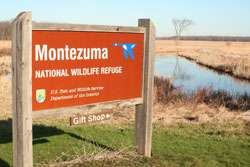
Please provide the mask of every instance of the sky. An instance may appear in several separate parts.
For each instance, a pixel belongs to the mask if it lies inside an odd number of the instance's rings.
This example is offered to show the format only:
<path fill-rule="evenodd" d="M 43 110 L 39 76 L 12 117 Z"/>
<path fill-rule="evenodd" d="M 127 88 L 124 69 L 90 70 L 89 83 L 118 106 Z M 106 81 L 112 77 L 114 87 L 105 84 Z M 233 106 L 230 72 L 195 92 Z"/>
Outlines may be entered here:
<path fill-rule="evenodd" d="M 29 0 L 6 0 L 0 4 L 0 20 L 9 20 L 14 18 L 19 13 L 23 11 L 32 11 L 33 21 L 48 22 L 72 23 L 85 24 L 118 25 L 129 26 L 137 26 L 137 20 L 140 18 L 150 18 L 156 26 L 157 36 L 174 36 L 174 29 L 172 23 L 172 19 L 191 19 L 194 24 L 186 29 L 183 35 L 212 35 L 235 36 L 250 36 L 250 0 L 43 0 L 39 1 Z"/>

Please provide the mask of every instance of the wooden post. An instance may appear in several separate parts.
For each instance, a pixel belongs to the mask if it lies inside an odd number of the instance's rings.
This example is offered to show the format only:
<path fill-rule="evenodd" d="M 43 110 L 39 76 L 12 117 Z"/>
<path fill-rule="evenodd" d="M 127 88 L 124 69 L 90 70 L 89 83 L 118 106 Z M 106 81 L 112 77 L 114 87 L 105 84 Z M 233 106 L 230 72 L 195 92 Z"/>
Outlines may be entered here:
<path fill-rule="evenodd" d="M 151 19 L 139 19 L 138 24 L 139 27 L 145 27 L 146 31 L 145 34 L 145 38 L 144 43 L 145 41 L 144 56 L 144 67 L 143 72 L 144 70 L 143 81 L 143 104 L 140 104 L 136 105 L 136 144 L 138 153 L 143 155 L 147 157 L 151 157 L 152 134 L 152 122 L 153 100 L 153 93 L 154 71 L 154 52 L 155 32 L 155 28 L 153 24 L 150 20 Z"/>
<path fill-rule="evenodd" d="M 33 167 L 32 138 L 32 88 L 32 76 L 31 72 L 32 66 L 31 67 L 32 61 L 32 19 L 31 12 L 23 12 L 17 16 L 17 18 L 13 21 L 12 38 L 12 95 L 13 103 L 12 101 L 13 119 L 12 123 L 13 125 L 13 167 Z"/>

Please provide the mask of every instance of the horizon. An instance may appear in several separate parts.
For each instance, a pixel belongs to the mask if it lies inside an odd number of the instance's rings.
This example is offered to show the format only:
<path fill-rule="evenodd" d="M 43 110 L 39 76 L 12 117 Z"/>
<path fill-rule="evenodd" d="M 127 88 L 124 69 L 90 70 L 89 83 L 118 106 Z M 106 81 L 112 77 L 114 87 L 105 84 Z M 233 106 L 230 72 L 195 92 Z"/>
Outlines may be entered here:
<path fill-rule="evenodd" d="M 22 2 L 15 0 L 10 0 L 0 6 L 2 13 L 0 17 L 0 21 L 8 21 L 14 18 L 22 11 L 32 11 L 33 21 L 40 22 L 66 23 L 79 24 L 111 25 L 132 26 L 137 26 L 137 19 L 142 18 L 150 18 L 155 24 L 157 30 L 156 37 L 168 37 L 175 36 L 174 29 L 171 20 L 175 18 L 180 19 L 186 18 L 191 20 L 195 23 L 187 29 L 183 34 L 183 36 L 225 36 L 246 37 L 250 36 L 250 24 L 247 20 L 250 13 L 250 1 L 246 0 L 241 0 L 237 1 L 231 0 L 223 0 L 219 1 L 213 0 L 193 1 L 173 0 L 157 0 L 153 2 L 148 0 L 144 0 L 143 3 L 135 3 L 131 0 L 127 0 L 126 3 L 123 3 L 112 0 L 99 2 L 96 0 L 90 2 L 77 0 L 73 2 L 62 0 L 60 2 L 44 0 L 43 2 L 36 2 L 28 0 Z"/>

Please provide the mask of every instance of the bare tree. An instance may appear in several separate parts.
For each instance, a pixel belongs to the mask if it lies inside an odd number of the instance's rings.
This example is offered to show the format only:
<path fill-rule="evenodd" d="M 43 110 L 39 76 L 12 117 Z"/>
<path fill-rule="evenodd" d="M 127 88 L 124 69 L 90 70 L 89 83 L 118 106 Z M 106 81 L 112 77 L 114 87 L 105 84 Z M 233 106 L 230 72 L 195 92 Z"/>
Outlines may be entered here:
<path fill-rule="evenodd" d="M 178 55 L 180 55 L 179 47 L 179 43 L 181 36 L 185 29 L 186 29 L 193 24 L 193 21 L 188 19 L 181 19 L 183 20 L 177 19 L 173 19 L 172 21 L 175 31 L 176 36 L 175 40 L 176 48 L 176 54 L 177 54 L 176 58 L 176 62 L 175 67 L 173 73 L 173 77 L 174 79 L 178 77 L 179 76 L 181 76 L 182 71 L 180 67 L 179 62 Z"/>
<path fill-rule="evenodd" d="M 193 21 L 189 19 L 173 19 L 172 22 L 175 30 L 176 38 L 175 37 L 176 45 L 177 55 L 179 55 L 179 48 L 178 50 L 179 41 L 181 37 L 181 36 L 185 29 L 186 29 L 193 24 Z"/>

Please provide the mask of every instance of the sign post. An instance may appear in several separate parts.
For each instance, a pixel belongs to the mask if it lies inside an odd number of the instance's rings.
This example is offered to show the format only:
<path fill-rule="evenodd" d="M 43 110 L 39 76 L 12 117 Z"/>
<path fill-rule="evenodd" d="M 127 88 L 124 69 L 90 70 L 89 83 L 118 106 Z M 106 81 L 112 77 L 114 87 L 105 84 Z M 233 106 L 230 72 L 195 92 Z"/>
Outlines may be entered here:
<path fill-rule="evenodd" d="M 32 35 L 32 21 L 31 12 L 26 12 L 19 14 L 13 23 L 12 40 L 12 93 L 13 127 L 13 167 L 33 167 L 32 138 L 32 93 L 31 89 L 32 83 L 31 71 L 32 71 L 31 65 L 32 59 L 31 51 Z"/>
<path fill-rule="evenodd" d="M 44 116 L 54 114 L 54 115 L 61 114 L 66 107 L 83 106 L 99 106 L 107 104 L 123 102 L 131 100 L 131 104 L 136 104 L 136 144 L 138 153 L 148 157 L 151 157 L 152 126 L 153 86 L 154 42 L 155 38 L 154 25 L 149 19 L 140 19 L 137 27 L 85 25 L 73 24 L 60 24 L 32 23 L 31 12 L 23 12 L 17 16 L 13 23 L 12 40 L 12 85 L 13 107 L 13 163 L 14 167 L 33 167 L 32 139 L 32 115 L 40 114 Z M 78 114 L 71 117 L 71 125 L 75 125 L 95 122 L 110 119 L 110 112 L 82 115 Z M 62 111 L 58 111 L 58 108 L 62 108 Z M 57 112 L 52 111 L 56 108 Z"/>
<path fill-rule="evenodd" d="M 138 153 L 148 157 L 151 157 L 151 153 L 152 133 L 152 123 L 153 101 L 153 97 L 154 65 L 154 50 L 155 32 L 155 28 L 153 24 L 150 20 L 151 19 L 139 19 L 138 23 L 139 27 L 145 27 L 146 30 L 145 35 L 145 42 L 144 63 L 143 84 L 143 104 L 137 104 L 136 107 L 135 119 L 136 127 L 136 144 Z"/>

